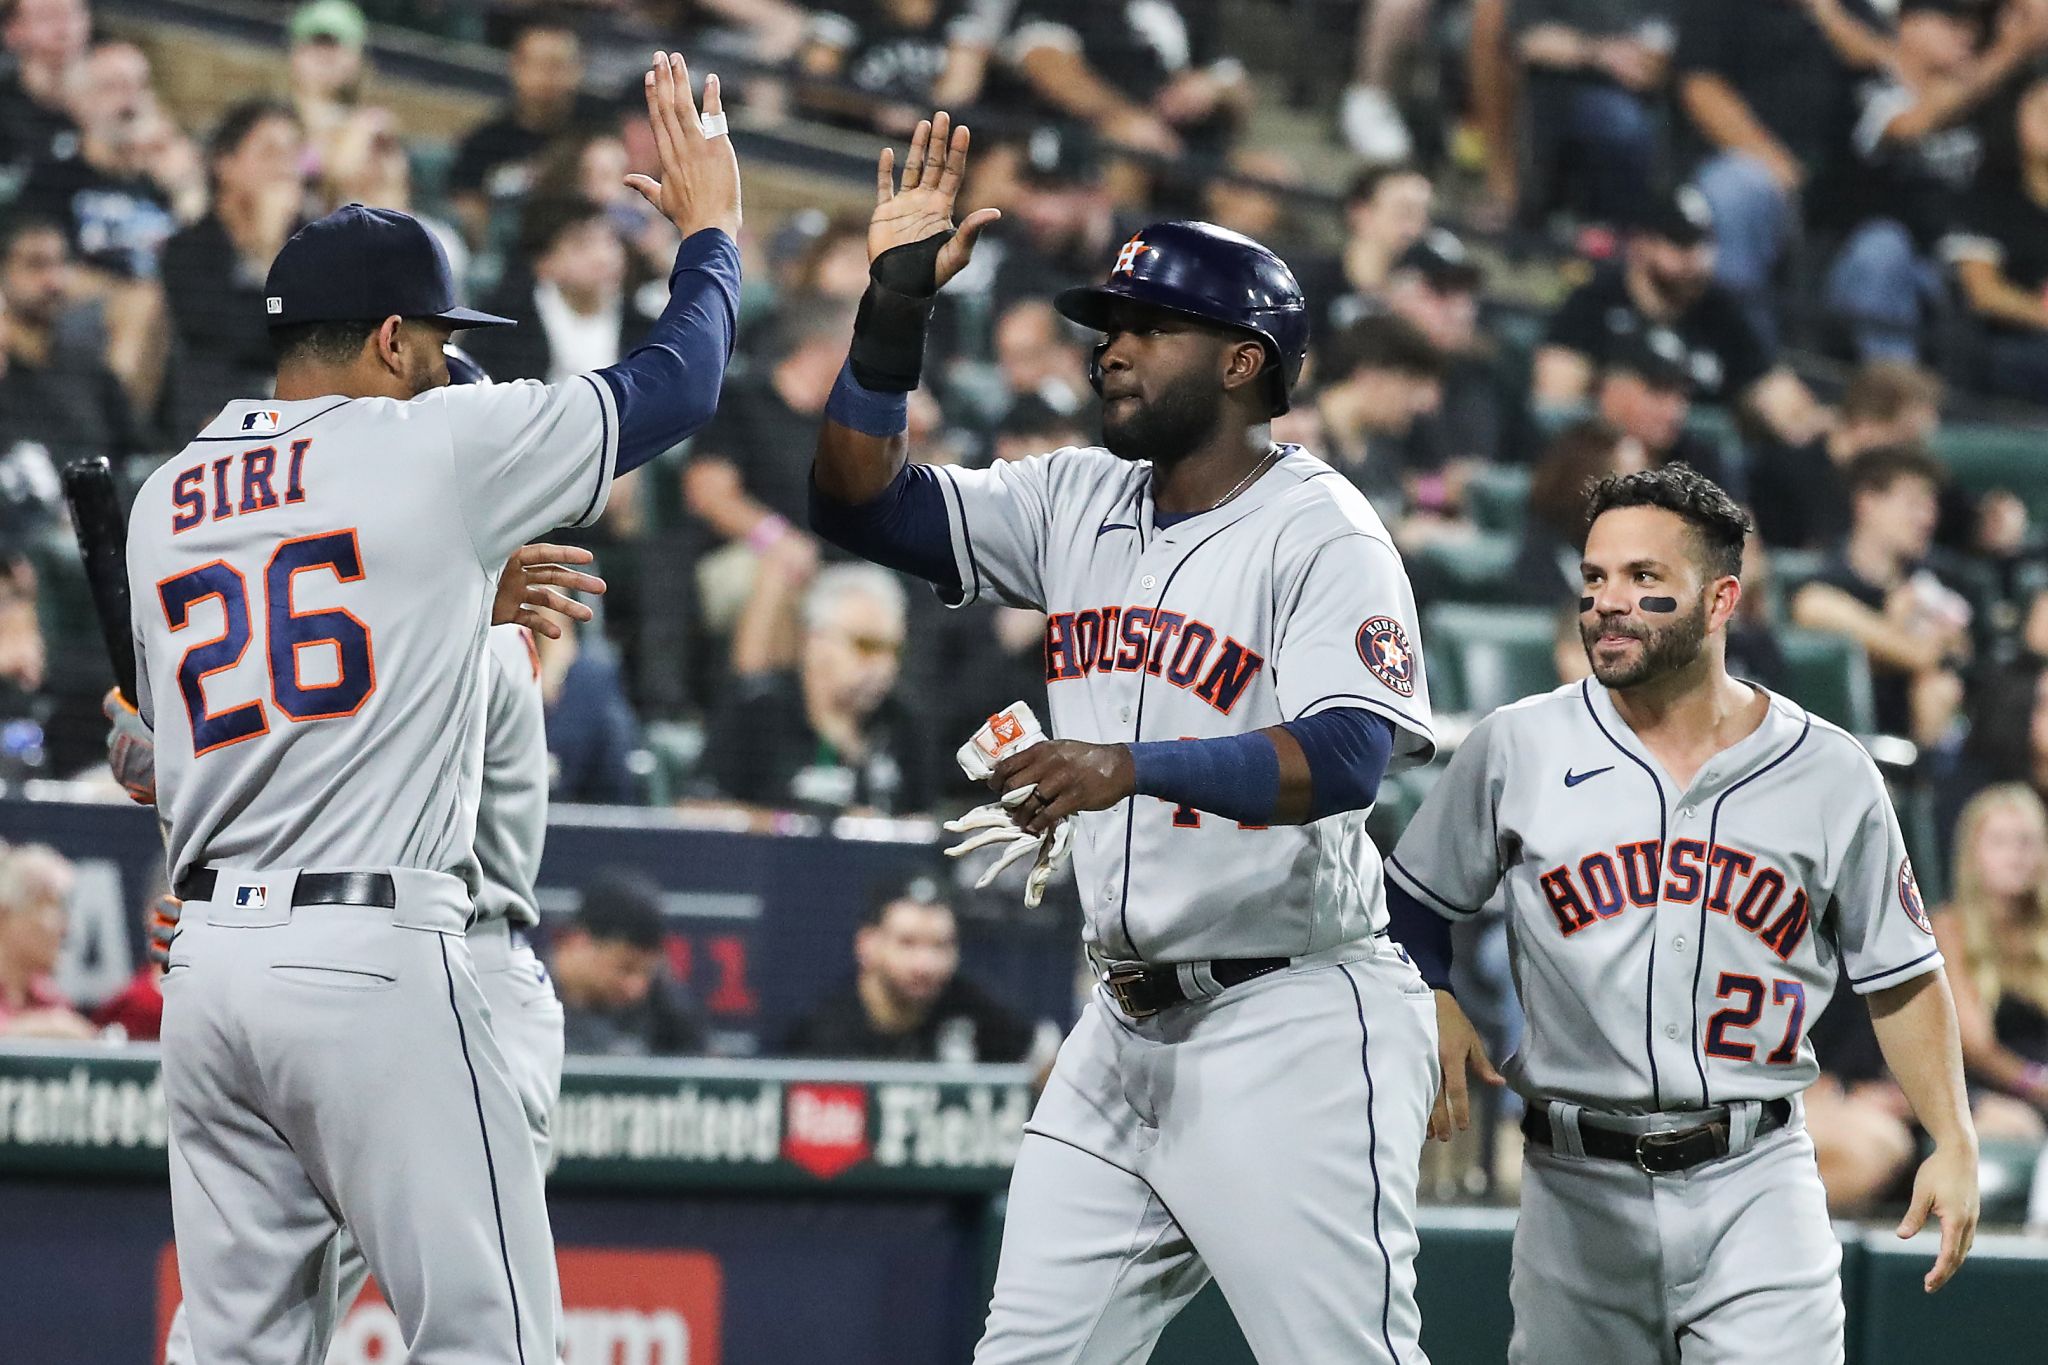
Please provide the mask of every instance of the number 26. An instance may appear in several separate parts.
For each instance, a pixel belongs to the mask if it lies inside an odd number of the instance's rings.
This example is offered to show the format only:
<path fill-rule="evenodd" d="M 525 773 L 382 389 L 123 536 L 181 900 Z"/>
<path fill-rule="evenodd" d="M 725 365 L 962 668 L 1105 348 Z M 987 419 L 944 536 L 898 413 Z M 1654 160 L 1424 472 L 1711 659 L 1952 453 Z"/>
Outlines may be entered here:
<path fill-rule="evenodd" d="M 1766 992 L 1764 982 L 1756 976 L 1724 972 L 1719 976 L 1715 998 L 1745 997 L 1742 1003 L 1720 1010 L 1709 1020 L 1704 1048 L 1708 1055 L 1732 1061 L 1754 1061 L 1756 1044 L 1727 1037 L 1729 1029 L 1749 1029 L 1757 1024 L 1764 1007 Z M 1769 990 L 1772 1004 L 1791 1004 L 1781 1042 L 1764 1059 L 1768 1064 L 1785 1065 L 1797 1060 L 1806 1009 L 1804 984 L 1796 980 L 1776 979 Z"/>
<path fill-rule="evenodd" d="M 291 721 L 305 721 L 353 716 L 375 690 L 374 656 L 368 627 L 350 612 L 337 608 L 298 612 L 293 603 L 293 586 L 299 573 L 326 568 L 344 584 L 364 578 L 356 531 L 348 529 L 285 541 L 273 554 L 264 574 L 265 646 L 272 703 Z M 191 724 L 195 756 L 269 732 L 269 721 L 262 701 L 253 700 L 216 712 L 209 709 L 204 690 L 207 678 L 238 665 L 251 645 L 253 636 L 247 579 L 225 560 L 215 560 L 161 581 L 157 588 L 168 626 L 173 635 L 188 628 L 193 607 L 212 597 L 222 602 L 222 634 L 188 646 L 177 668 L 179 690 Z M 334 682 L 306 685 L 300 680 L 299 651 L 319 644 L 334 648 L 338 666 Z"/>

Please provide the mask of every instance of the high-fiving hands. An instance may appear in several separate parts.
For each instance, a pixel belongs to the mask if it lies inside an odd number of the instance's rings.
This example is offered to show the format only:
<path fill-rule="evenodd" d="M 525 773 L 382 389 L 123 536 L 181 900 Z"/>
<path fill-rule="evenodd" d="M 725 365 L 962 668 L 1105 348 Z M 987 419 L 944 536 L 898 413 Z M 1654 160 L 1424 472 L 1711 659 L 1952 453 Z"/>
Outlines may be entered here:
<path fill-rule="evenodd" d="M 645 97 L 660 164 L 660 180 L 637 173 L 627 175 L 624 180 L 675 225 L 685 237 L 703 229 L 718 228 L 736 237 L 742 220 L 740 174 L 730 137 L 726 135 L 719 79 L 715 73 L 706 77 L 701 115 L 692 95 L 687 66 L 681 55 L 658 51 L 644 80 Z"/>

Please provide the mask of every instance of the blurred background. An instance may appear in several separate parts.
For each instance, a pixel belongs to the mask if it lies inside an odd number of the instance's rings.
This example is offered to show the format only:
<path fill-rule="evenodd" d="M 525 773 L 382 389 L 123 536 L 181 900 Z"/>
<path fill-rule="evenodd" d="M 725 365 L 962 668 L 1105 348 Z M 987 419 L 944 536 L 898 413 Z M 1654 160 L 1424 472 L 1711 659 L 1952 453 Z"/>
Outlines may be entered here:
<path fill-rule="evenodd" d="M 811 446 L 863 285 L 874 154 L 939 106 L 975 129 L 966 205 L 1005 211 L 941 302 L 911 425 L 914 458 L 983 466 L 1097 438 L 1082 335 L 1052 311 L 1053 290 L 1103 273 L 1123 238 L 1163 216 L 1199 216 L 1260 238 L 1290 261 L 1311 298 L 1309 373 L 1275 434 L 1318 453 L 1368 493 L 1408 558 L 1445 750 L 1490 708 L 1584 674 L 1572 606 L 1586 480 L 1684 458 L 1726 484 L 1756 516 L 1737 668 L 1862 737 L 1890 780 L 1958 993 L 1995 1225 L 2048 1232 L 2048 1176 L 2038 1176 L 2048 1082 L 2048 0 L 599 0 L 547 5 L 506 0 L 10 0 L 0 12 L 0 1041 L 0 1168 L 32 1182 L 134 1147 L 150 1172 L 146 1050 L 157 1002 L 141 929 L 163 876 L 151 826 L 103 777 L 105 664 L 57 485 L 64 461 L 104 453 L 133 487 L 230 398 L 267 393 L 270 357 L 259 301 L 268 262 L 295 227 L 347 201 L 410 210 L 434 229 L 473 303 L 524 324 L 469 338 L 494 377 L 554 380 L 617 360 L 660 312 L 675 234 L 620 178 L 654 166 L 639 77 L 657 46 L 721 76 L 747 186 L 742 335 L 717 419 L 691 442 L 623 480 L 588 543 L 612 586 L 594 623 L 540 649 L 557 807 L 543 874 L 544 948 L 570 1015 L 571 1084 L 557 1224 L 607 1240 L 603 1190 L 722 1188 L 673 1220 L 675 1238 L 790 1209 L 748 1205 L 744 1125 L 707 1096 L 774 1107 L 758 1167 L 795 1187 L 873 1181 L 875 1208 L 819 1204 L 799 1241 L 843 1275 L 831 1247 L 867 1246 L 879 1282 L 820 1289 L 855 1360 L 868 1323 L 883 1360 L 963 1359 L 1009 1139 L 1081 989 L 1071 882 L 1027 913 L 1017 888 L 936 858 L 937 822 L 976 802 L 950 755 L 992 708 L 1043 698 L 1042 617 L 1000 605 L 945 612 L 925 587 L 846 560 L 804 526 Z M 1858 1009 L 1837 1007 L 1815 1029 L 1825 1075 L 1807 1105 L 1832 1203 L 1845 1220 L 1897 1214 L 1921 1143 Z M 815 1359 L 732 1249 L 646 1277 L 695 1285 L 680 1362 Z M 1520 1167 L 1511 1099 L 1425 1169 L 1438 1232 L 1497 1250 Z M 1910 1316 L 1850 1273 L 1869 1343 L 2012 1341 L 2039 1293 L 1958 1323 Z M 1499 919 L 1481 918 L 1461 946 L 1462 996 L 1501 1051 L 1519 1034 Z M 930 1106 L 938 1184 L 889 1185 L 883 1128 L 907 1142 L 928 1074 Z M 92 1296 L 37 1303 L 21 1341 L 102 1340 Z M 1431 784 L 1430 770 L 1389 781 L 1373 821 L 1385 848 Z M 695 1096 L 635 1148 L 621 1095 Z M 146 1111 L 126 1143 L 88 1122 L 97 1087 Z M 145 1359 L 146 1346 L 16 1355 L 0 1312 L 0 1360 Z M 76 1142 L 46 1112 L 7 1107 L 78 1085 Z M 667 1326 L 616 1347 L 619 1362 L 668 1360 Z M 58 1225 L 102 1189 L 40 1185 Z M 154 1257 L 152 1213 L 108 1214 Z M 2048 1265 L 2015 1239 L 2011 1263 L 2048 1285 Z M 1437 1338 L 1438 1359 L 1489 1359 Z"/>

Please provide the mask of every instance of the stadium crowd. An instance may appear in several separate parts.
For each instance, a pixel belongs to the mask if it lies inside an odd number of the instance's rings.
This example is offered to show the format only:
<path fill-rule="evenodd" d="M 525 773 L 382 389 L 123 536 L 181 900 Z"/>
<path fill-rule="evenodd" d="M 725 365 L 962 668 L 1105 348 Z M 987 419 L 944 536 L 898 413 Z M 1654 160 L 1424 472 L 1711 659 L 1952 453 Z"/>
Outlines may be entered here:
<path fill-rule="evenodd" d="M 1438 710 L 1465 715 L 1584 672 L 1573 616 L 1584 485 L 1598 475 L 1685 459 L 1748 502 L 1758 527 L 1734 652 L 1743 671 L 1868 737 L 1898 792 L 1949 953 L 1986 1132 L 2039 1140 L 2048 1088 L 2048 402 L 2048 0 L 1378 0 L 1366 6 L 1005 0 L 597 0 L 558 7 L 486 0 L 314 0 L 288 12 L 272 85 L 235 91 L 202 121 L 174 105 L 146 38 L 101 24 L 86 0 L 10 0 L 0 34 L 0 782 L 92 773 L 101 755 L 103 665 L 68 550 L 56 469 L 72 457 L 109 454 L 137 480 L 230 398 L 264 391 L 271 359 L 260 303 L 266 266 L 295 227 L 347 201 L 411 210 L 432 228 L 477 304 L 523 325 L 474 336 L 474 356 L 496 379 L 558 379 L 617 360 L 659 314 L 674 231 L 620 180 L 653 157 L 632 63 L 658 43 L 721 71 L 741 134 L 827 125 L 894 140 L 939 104 L 976 125 L 969 203 L 1005 216 L 940 302 L 927 387 L 910 409 L 916 458 L 985 464 L 1093 441 L 1088 345 L 1048 304 L 1054 289 L 1100 274 L 1125 235 L 1162 216 L 1199 215 L 1262 239 L 1293 263 L 1314 310 L 1311 368 L 1276 436 L 1308 446 L 1368 493 L 1411 563 Z M 539 645 L 558 800 L 722 804 L 820 815 L 952 813 L 971 797 L 950 756 L 993 702 L 1043 699 L 1041 617 L 1000 604 L 952 612 L 883 570 L 845 562 L 806 529 L 810 452 L 867 270 L 859 161 L 828 203 L 748 216 L 741 345 L 716 420 L 686 448 L 627 478 L 586 540 L 612 584 L 596 624 Z M 555 943 L 557 975 L 591 1050 L 681 1051 L 701 1045 L 687 1003 L 660 996 L 646 889 L 607 884 Z M 919 892 L 874 907 L 848 997 L 825 1005 L 802 1039 L 854 1038 L 874 1056 L 955 1050 L 939 896 Z M 449 143 L 415 137 L 382 98 L 375 38 L 410 30 L 502 49 L 503 101 Z M 1898 1096 L 1841 1041 L 1814 1109 L 1843 1209 L 1881 1197 L 1912 1166 Z M 0 1034 L 90 1028 L 49 985 L 55 868 L 32 848 L 0 859 Z M 1348 30 L 1338 68 L 1255 72 L 1259 17 Z M 968 1029 L 1022 1056 L 1030 1033 L 976 991 Z M 1304 89 L 1328 144 L 1285 105 Z"/>

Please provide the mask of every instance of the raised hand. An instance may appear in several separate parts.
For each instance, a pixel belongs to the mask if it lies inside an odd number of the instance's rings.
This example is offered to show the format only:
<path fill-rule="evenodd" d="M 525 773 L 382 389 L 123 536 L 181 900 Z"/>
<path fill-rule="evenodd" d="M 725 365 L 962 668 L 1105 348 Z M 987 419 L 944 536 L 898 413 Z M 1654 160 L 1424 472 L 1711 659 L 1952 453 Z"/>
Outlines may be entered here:
<path fill-rule="evenodd" d="M 702 117 L 692 96 L 686 63 L 680 55 L 657 51 L 643 86 L 660 164 L 661 180 L 635 173 L 624 179 L 686 236 L 709 227 L 737 235 L 742 216 L 740 175 L 731 141 L 722 131 L 723 115 L 719 79 L 714 73 L 705 80 Z M 712 135 L 705 135 L 705 119 L 715 120 Z"/>
<path fill-rule="evenodd" d="M 867 237 L 870 263 L 892 248 L 914 244 L 953 228 L 955 200 L 966 169 L 970 137 L 967 126 L 953 127 L 946 111 L 918 123 L 898 182 L 893 148 L 885 148 L 878 158 L 876 203 Z M 966 266 L 980 231 L 1000 217 L 999 209 L 985 208 L 969 214 L 937 256 L 934 292 Z"/>
<path fill-rule="evenodd" d="M 493 605 L 492 625 L 518 623 L 550 639 L 561 639 L 563 631 L 550 613 L 577 623 L 594 619 L 594 609 L 557 589 L 601 595 L 607 589 L 605 579 L 569 566 L 594 562 L 594 555 L 586 548 L 536 543 L 517 549 L 501 573 Z"/>

